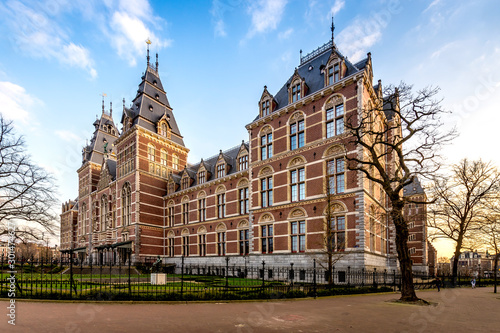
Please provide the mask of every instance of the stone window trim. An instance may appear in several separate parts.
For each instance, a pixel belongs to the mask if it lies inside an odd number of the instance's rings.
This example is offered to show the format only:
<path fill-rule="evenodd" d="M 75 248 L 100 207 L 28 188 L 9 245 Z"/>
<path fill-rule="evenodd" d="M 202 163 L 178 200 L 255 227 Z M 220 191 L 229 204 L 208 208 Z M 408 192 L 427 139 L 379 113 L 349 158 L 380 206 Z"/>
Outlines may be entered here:
<path fill-rule="evenodd" d="M 327 100 L 323 105 L 323 124 L 324 122 L 323 131 L 323 138 L 327 138 L 336 136 L 345 133 L 346 113 L 346 100 L 344 96 L 336 93 L 329 98 Z"/>
<path fill-rule="evenodd" d="M 259 156 L 260 160 L 265 160 L 270 158 L 274 155 L 273 148 L 273 129 L 271 126 L 267 125 L 262 128 L 259 133 Z"/>
<path fill-rule="evenodd" d="M 294 150 L 300 148 L 304 146 L 306 142 L 306 136 L 305 115 L 302 111 L 298 111 L 291 115 L 288 121 L 287 128 L 287 134 L 289 138 L 288 143 L 288 150 Z"/>

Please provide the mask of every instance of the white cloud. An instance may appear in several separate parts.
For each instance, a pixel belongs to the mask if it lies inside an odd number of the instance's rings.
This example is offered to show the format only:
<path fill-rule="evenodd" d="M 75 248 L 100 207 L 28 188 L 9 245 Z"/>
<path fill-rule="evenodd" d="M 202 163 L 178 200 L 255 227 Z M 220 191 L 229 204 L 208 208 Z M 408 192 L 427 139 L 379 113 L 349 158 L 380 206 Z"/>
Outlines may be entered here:
<path fill-rule="evenodd" d="M 251 38 L 255 35 L 261 33 L 265 33 L 276 29 L 278 25 L 282 18 L 286 4 L 287 4 L 287 0 L 259 0 L 251 5 L 248 9 L 248 13 L 251 15 L 252 25 L 247 35 L 247 38 Z"/>
<path fill-rule="evenodd" d="M 356 62 L 362 59 L 366 54 L 371 46 L 372 46 L 382 38 L 382 25 L 377 24 L 375 20 L 366 20 L 358 18 L 349 26 L 340 32 L 336 40 L 336 42 L 341 50 L 347 55 L 352 62 Z"/>
<path fill-rule="evenodd" d="M 336 0 L 333 6 L 332 6 L 330 11 L 332 16 L 335 16 L 345 5 L 345 1 L 343 0 Z"/>
<path fill-rule="evenodd" d="M 214 31 L 215 35 L 221 37 L 225 37 L 227 34 L 225 28 L 225 24 L 223 20 L 221 19 L 219 19 L 215 24 Z"/>
<path fill-rule="evenodd" d="M 60 138 L 65 141 L 67 142 L 81 144 L 85 141 L 85 138 L 81 137 L 82 136 L 77 135 L 73 132 L 68 130 L 56 130 L 54 133 Z"/>
<path fill-rule="evenodd" d="M 294 30 L 293 28 L 290 28 L 285 31 L 281 32 L 278 34 L 278 38 L 282 40 L 287 39 L 291 36 Z"/>
<path fill-rule="evenodd" d="M 157 50 L 170 45 L 172 41 L 159 38 L 145 23 L 146 20 L 155 22 L 161 20 L 154 16 L 148 2 L 144 2 L 136 0 L 121 0 L 118 6 L 119 10 L 112 12 L 110 20 L 110 27 L 111 31 L 108 35 L 114 48 L 116 49 L 119 56 L 127 60 L 131 66 L 135 66 L 137 55 L 143 55 L 146 51 L 145 41 L 149 38 Z"/>
<path fill-rule="evenodd" d="M 0 111 L 5 118 L 15 121 L 18 124 L 33 124 L 29 111 L 33 106 L 44 104 L 36 98 L 29 95 L 23 87 L 10 82 L 5 81 L 0 83 L 0 105 L 2 105 Z"/>
<path fill-rule="evenodd" d="M 446 44 L 431 54 L 430 59 L 439 58 L 442 53 L 446 52 L 450 49 L 455 48 L 453 47 L 457 46 L 458 42 L 454 41 Z"/>
<path fill-rule="evenodd" d="M 98 75 L 93 65 L 93 61 L 88 50 L 82 46 L 78 46 L 70 41 L 64 29 L 48 16 L 45 12 L 28 7 L 17 1 L 11 1 L 4 6 L 0 7 L 0 12 L 5 18 L 6 23 L 11 31 L 11 36 L 20 49 L 26 54 L 33 57 L 39 57 L 49 59 L 55 59 L 61 63 L 86 70 L 93 79 Z M 55 13 L 58 13 L 58 6 L 53 8 L 49 6 Z"/>

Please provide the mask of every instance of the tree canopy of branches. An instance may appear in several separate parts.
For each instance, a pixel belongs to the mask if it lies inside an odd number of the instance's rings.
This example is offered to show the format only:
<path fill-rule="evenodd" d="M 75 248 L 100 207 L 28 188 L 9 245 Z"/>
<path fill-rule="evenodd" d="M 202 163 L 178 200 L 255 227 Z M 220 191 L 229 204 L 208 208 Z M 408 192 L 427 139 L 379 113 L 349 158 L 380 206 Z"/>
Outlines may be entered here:
<path fill-rule="evenodd" d="M 494 293 L 497 293 L 497 278 L 499 266 L 500 254 L 500 200 L 495 200 L 493 204 L 490 205 L 490 209 L 487 214 L 483 224 L 481 227 L 481 242 L 487 246 L 495 252 L 493 257 L 494 263 L 493 271 L 494 273 Z"/>
<path fill-rule="evenodd" d="M 396 248 L 402 277 L 401 300 L 406 301 L 413 301 L 418 300 L 414 291 L 412 265 L 407 242 L 409 234 L 407 223 L 403 214 L 403 209 L 408 199 L 404 197 L 403 191 L 404 187 L 412 183 L 415 176 L 427 177 L 439 169 L 440 164 L 437 158 L 440 148 L 451 141 L 456 135 L 454 129 L 442 132 L 442 124 L 441 117 L 447 113 L 441 105 L 441 101 L 435 98 L 440 89 L 434 88 L 425 88 L 414 92 L 412 86 L 402 83 L 398 86 L 388 86 L 376 96 L 374 104 L 365 105 L 362 111 L 348 117 L 346 127 L 350 132 L 353 138 L 351 144 L 360 147 L 356 156 L 347 156 L 349 169 L 362 172 L 368 180 L 377 184 L 385 191 L 390 208 L 388 213 L 395 227 Z"/>
<path fill-rule="evenodd" d="M 475 244 L 482 243 L 480 236 L 481 229 L 485 227 L 490 203 L 498 197 L 500 188 L 500 175 L 495 167 L 480 160 L 474 161 L 465 159 L 451 167 L 451 174 L 435 178 L 431 191 L 434 203 L 429 206 L 428 219 L 429 226 L 433 228 L 433 238 L 447 238 L 455 242 L 455 246 L 452 275 L 456 279 L 458 272 L 458 262 L 461 251 L 466 244 Z"/>
<path fill-rule="evenodd" d="M 54 235 L 57 216 L 52 210 L 57 202 L 54 192 L 55 188 L 53 178 L 42 168 L 32 162 L 26 150 L 23 138 L 15 134 L 12 123 L 4 119 L 0 113 L 0 236 L 7 233 L 9 222 L 16 223 L 16 238 L 34 238 L 39 239 L 43 229 Z"/>

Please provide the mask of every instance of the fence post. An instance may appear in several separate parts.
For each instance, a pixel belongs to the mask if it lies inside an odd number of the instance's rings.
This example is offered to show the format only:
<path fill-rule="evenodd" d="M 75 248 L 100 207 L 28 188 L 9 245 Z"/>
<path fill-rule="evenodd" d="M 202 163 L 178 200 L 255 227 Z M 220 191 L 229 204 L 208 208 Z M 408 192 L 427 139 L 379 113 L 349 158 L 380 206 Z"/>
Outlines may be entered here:
<path fill-rule="evenodd" d="M 350 266 L 348 266 L 347 269 L 347 286 L 350 287 L 350 274 L 351 276 L 350 271 Z"/>
<path fill-rule="evenodd" d="M 226 280 L 225 283 L 226 290 L 227 292 L 228 284 L 228 278 L 229 272 L 228 274 L 229 261 L 229 257 L 226 257 L 226 265 L 225 280 Z"/>
<path fill-rule="evenodd" d="M 263 290 L 264 292 L 264 288 L 265 280 L 264 282 L 265 276 L 265 262 L 263 259 L 262 264 L 262 284 Z"/>
<path fill-rule="evenodd" d="M 384 287 L 386 287 L 386 283 L 387 269 L 384 269 Z"/>
<path fill-rule="evenodd" d="M 363 267 L 361 272 L 362 276 L 362 280 L 361 278 L 362 281 L 361 286 L 364 287 L 365 281 L 365 270 Z"/>
<path fill-rule="evenodd" d="M 291 281 L 291 285 L 293 289 L 294 279 L 294 272 L 293 267 L 294 263 L 290 263 L 291 268 L 290 271 L 290 276 L 289 276 Z"/>
<path fill-rule="evenodd" d="M 313 280 L 313 291 L 314 297 L 316 300 L 317 295 L 317 291 L 316 278 L 316 259 L 313 259 L 313 275 L 314 273 Z"/>
<path fill-rule="evenodd" d="M 182 256 L 181 259 L 181 301 L 183 298 L 183 283 L 184 267 L 184 256 Z"/>
<path fill-rule="evenodd" d="M 335 268 L 333 264 L 332 266 L 332 272 L 331 270 L 332 277 L 331 275 L 332 287 L 336 286 L 335 285 Z"/>
<path fill-rule="evenodd" d="M 373 275 L 373 287 L 376 288 L 377 288 L 376 273 L 376 268 L 374 268 Z"/>
<path fill-rule="evenodd" d="M 393 271 L 393 288 L 395 292 L 396 290 L 396 273 L 394 269 Z"/>
<path fill-rule="evenodd" d="M 130 300 L 131 298 L 131 260 L 129 260 L 128 263 L 128 283 L 129 295 Z M 120 264 L 121 266 L 121 262 L 120 260 Z"/>

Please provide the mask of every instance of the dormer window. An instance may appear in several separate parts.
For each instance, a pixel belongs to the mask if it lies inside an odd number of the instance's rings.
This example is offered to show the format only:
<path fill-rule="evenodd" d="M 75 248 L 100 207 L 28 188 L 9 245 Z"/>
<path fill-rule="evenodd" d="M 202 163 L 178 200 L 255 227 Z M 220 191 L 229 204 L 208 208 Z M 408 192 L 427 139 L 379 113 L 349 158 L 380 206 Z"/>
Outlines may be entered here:
<path fill-rule="evenodd" d="M 149 105 L 149 110 L 152 111 L 153 111 L 153 106 L 151 105 Z"/>
<path fill-rule="evenodd" d="M 269 100 L 267 100 L 262 102 L 262 116 L 266 116 L 270 114 L 270 105 Z"/>
<path fill-rule="evenodd" d="M 165 122 L 162 122 L 160 128 L 160 134 L 163 136 L 167 136 L 167 126 Z"/>
<path fill-rule="evenodd" d="M 238 171 L 242 171 L 243 170 L 248 169 L 248 155 L 243 155 L 238 158 Z"/>
<path fill-rule="evenodd" d="M 301 91 L 300 82 L 298 82 L 298 83 L 292 86 L 292 103 L 298 101 L 301 97 Z"/>
<path fill-rule="evenodd" d="M 181 185 L 183 190 L 187 189 L 188 188 L 190 184 L 190 180 L 189 176 L 186 176 L 182 178 L 182 182 Z"/>
<path fill-rule="evenodd" d="M 206 182 L 206 172 L 204 171 L 199 171 L 198 174 L 198 184 L 202 184 Z"/>
<path fill-rule="evenodd" d="M 340 80 L 340 66 L 339 62 L 328 68 L 328 85 L 330 85 Z"/>
<path fill-rule="evenodd" d="M 160 98 L 158 94 L 156 94 L 155 97 L 158 101 L 159 99 Z"/>
<path fill-rule="evenodd" d="M 153 80 L 153 85 L 156 86 L 157 86 L 157 81 L 155 80 Z"/>
<path fill-rule="evenodd" d="M 173 194 L 175 191 L 175 183 L 172 181 L 170 181 L 168 185 L 168 192 L 169 194 Z"/>
<path fill-rule="evenodd" d="M 225 176 L 226 174 L 226 165 L 223 163 L 217 165 L 217 178 L 221 178 Z"/>

